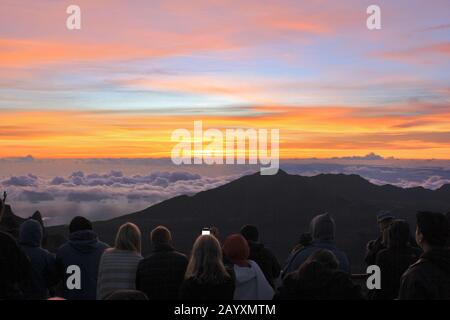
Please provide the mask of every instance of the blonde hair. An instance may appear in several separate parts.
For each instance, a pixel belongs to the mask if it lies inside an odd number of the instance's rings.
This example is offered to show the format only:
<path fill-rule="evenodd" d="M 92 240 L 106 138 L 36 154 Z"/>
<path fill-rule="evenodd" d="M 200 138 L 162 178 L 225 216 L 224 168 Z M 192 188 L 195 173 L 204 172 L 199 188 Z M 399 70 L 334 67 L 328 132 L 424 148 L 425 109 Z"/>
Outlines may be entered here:
<path fill-rule="evenodd" d="M 120 250 L 124 250 L 133 251 L 141 254 L 141 234 L 140 230 L 138 226 L 132 223 L 128 222 L 120 226 L 115 239 L 115 248 Z"/>
<path fill-rule="evenodd" d="M 189 263 L 186 271 L 185 278 L 195 278 L 201 282 L 206 283 L 221 283 L 230 278 L 230 276 L 223 263 L 222 256 L 222 250 L 218 241 L 213 235 L 201 235 L 196 240 L 193 247 Z"/>

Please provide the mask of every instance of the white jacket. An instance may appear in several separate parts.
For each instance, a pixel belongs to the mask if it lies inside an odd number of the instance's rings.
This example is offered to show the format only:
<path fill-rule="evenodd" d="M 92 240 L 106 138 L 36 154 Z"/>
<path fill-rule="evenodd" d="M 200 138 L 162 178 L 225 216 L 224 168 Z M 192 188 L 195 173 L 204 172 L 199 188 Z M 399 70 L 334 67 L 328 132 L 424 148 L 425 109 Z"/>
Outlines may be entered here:
<path fill-rule="evenodd" d="M 274 291 L 267 280 L 257 263 L 251 260 L 248 260 L 250 267 L 241 267 L 234 264 L 235 281 L 235 285 L 234 300 L 271 300 L 274 295 Z"/>

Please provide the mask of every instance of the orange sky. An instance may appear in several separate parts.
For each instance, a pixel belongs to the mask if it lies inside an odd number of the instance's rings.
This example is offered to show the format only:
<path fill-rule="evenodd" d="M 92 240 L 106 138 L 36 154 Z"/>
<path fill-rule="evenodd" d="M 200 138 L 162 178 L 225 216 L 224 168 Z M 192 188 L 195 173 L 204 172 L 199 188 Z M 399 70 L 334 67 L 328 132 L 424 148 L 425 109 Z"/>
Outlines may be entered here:
<path fill-rule="evenodd" d="M 339 1 L 271 0 L 226 1 L 136 0 L 133 4 L 120 1 L 76 1 L 82 11 L 82 30 L 68 31 L 65 26 L 67 1 L 25 1 L 3 0 L 0 4 L 0 157 L 18 157 L 30 154 L 37 158 L 148 157 L 169 157 L 174 143 L 170 141 L 172 131 L 179 128 L 193 129 L 193 122 L 201 120 L 206 128 L 280 128 L 280 154 L 282 158 L 361 156 L 373 152 L 388 157 L 426 159 L 450 159 L 450 28 L 448 0 L 422 1 L 378 1 L 382 9 L 383 27 L 378 31 L 370 31 L 365 27 L 367 2 L 358 0 Z"/>

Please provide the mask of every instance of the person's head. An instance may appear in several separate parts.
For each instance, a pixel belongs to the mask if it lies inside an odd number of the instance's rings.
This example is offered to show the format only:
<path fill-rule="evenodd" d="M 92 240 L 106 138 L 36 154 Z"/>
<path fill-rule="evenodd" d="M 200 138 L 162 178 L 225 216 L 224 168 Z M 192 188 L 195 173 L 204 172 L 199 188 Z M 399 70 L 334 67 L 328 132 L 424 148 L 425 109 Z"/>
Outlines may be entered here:
<path fill-rule="evenodd" d="M 41 224 L 37 221 L 33 219 L 28 219 L 21 224 L 19 234 L 19 244 L 25 245 L 33 247 L 37 247 L 41 246 L 43 235 L 43 230 Z"/>
<path fill-rule="evenodd" d="M 241 266 L 245 266 L 249 263 L 247 262 L 250 252 L 249 246 L 247 240 L 240 234 L 235 234 L 228 236 L 223 245 L 223 251 L 227 258 L 232 262 L 237 265 Z"/>
<path fill-rule="evenodd" d="M 256 226 L 252 225 L 246 225 L 242 227 L 240 233 L 247 241 L 257 242 L 259 239 L 259 232 Z"/>
<path fill-rule="evenodd" d="M 193 246 L 190 258 L 185 275 L 186 278 L 195 278 L 199 281 L 206 283 L 218 283 L 223 282 L 223 280 L 230 277 L 223 263 L 222 251 L 218 240 L 213 235 L 201 235 L 196 240 Z"/>
<path fill-rule="evenodd" d="M 425 251 L 433 247 L 444 247 L 448 244 L 449 230 L 449 223 L 447 218 L 444 214 L 440 213 L 432 212 L 418 212 L 416 216 L 417 220 L 416 237 L 416 241 L 419 246 Z"/>
<path fill-rule="evenodd" d="M 410 231 L 409 224 L 404 220 L 397 219 L 393 220 L 389 227 L 387 232 L 388 236 L 388 247 L 393 248 L 397 248 L 406 247 L 409 242 L 410 238 Z"/>
<path fill-rule="evenodd" d="M 158 226 L 152 230 L 150 235 L 152 246 L 168 245 L 170 244 L 172 240 L 172 236 L 170 231 L 169 230 L 169 229 L 164 226 Z"/>
<path fill-rule="evenodd" d="M 334 219 L 327 213 L 323 213 L 325 214 L 318 215 L 313 218 L 310 226 L 312 237 L 315 240 L 329 241 L 333 241 L 335 236 L 335 224 Z"/>
<path fill-rule="evenodd" d="M 329 250 L 325 249 L 319 249 L 314 252 L 314 253 L 310 255 L 306 261 L 309 263 L 312 262 L 317 262 L 322 264 L 323 266 L 332 270 L 337 270 L 339 266 L 339 262 L 334 253 Z"/>
<path fill-rule="evenodd" d="M 132 252 L 141 253 L 141 233 L 139 229 L 135 224 L 129 222 L 120 226 L 116 236 L 115 243 L 115 248 L 119 250 L 134 251 Z"/>
<path fill-rule="evenodd" d="M 389 227 L 395 218 L 389 210 L 381 210 L 377 215 L 377 222 L 379 227 L 380 233 L 381 234 L 383 234 Z"/>
<path fill-rule="evenodd" d="M 91 221 L 90 221 L 84 217 L 80 216 L 75 216 L 71 221 L 69 227 L 69 232 L 72 233 L 80 231 L 91 230 L 92 230 L 92 225 Z"/>
<path fill-rule="evenodd" d="M 212 226 L 210 229 L 210 234 L 214 236 L 215 237 L 219 240 L 220 238 L 220 231 L 218 227 L 216 226 Z"/>

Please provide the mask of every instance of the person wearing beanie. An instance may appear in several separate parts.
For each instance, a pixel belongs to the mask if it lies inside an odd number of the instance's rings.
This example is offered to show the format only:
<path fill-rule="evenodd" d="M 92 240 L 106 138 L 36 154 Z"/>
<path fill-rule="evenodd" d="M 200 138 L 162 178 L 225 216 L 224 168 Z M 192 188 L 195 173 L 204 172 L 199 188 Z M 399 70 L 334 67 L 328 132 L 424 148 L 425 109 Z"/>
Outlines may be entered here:
<path fill-rule="evenodd" d="M 228 237 L 225 241 L 223 247 L 223 251 L 226 256 L 232 263 L 235 282 L 234 300 L 271 300 L 274 294 L 274 290 L 266 278 L 263 272 L 255 261 L 249 260 L 250 249 L 246 239 L 241 234 L 235 234 Z"/>
<path fill-rule="evenodd" d="M 256 226 L 250 225 L 245 225 L 240 232 L 243 237 L 247 240 L 250 250 L 249 259 L 255 261 L 259 266 L 268 280 L 272 287 L 275 287 L 275 280 L 279 277 L 281 270 L 280 264 L 274 254 L 259 241 L 259 232 Z"/>
<path fill-rule="evenodd" d="M 69 240 L 58 249 L 56 257 L 57 270 L 63 280 L 63 290 L 62 297 L 68 300 L 95 300 L 96 298 L 98 271 L 101 257 L 103 253 L 109 246 L 98 240 L 98 236 L 92 229 L 92 223 L 86 218 L 78 216 L 73 218 L 69 226 Z M 72 275 L 66 272 L 69 266 L 78 266 L 80 270 L 81 289 L 69 289 L 67 286 L 67 278 Z"/>
<path fill-rule="evenodd" d="M 33 219 L 28 219 L 20 225 L 19 244 L 23 251 L 29 259 L 31 264 L 31 278 L 30 285 L 26 288 L 25 293 L 26 299 L 35 300 L 43 300 L 49 298 L 49 289 L 57 284 L 57 279 L 55 259 L 55 255 L 42 248 L 43 232 L 41 224 L 37 221 Z"/>
<path fill-rule="evenodd" d="M 327 213 L 315 216 L 311 221 L 310 229 L 313 240 L 311 244 L 301 250 L 295 252 L 288 258 L 288 262 L 283 270 L 283 278 L 285 278 L 288 274 L 297 270 L 308 258 L 311 255 L 316 251 L 320 249 L 326 249 L 330 251 L 335 255 L 339 262 L 339 269 L 350 274 L 350 264 L 347 255 L 336 247 L 335 240 L 335 223 L 333 218 Z"/>
<path fill-rule="evenodd" d="M 424 253 L 420 257 L 418 261 L 409 267 L 402 277 L 399 294 L 399 300 L 450 300 L 450 249 L 448 248 L 449 228 L 449 223 L 448 219 L 444 214 L 431 212 L 419 212 L 416 216 L 417 220 L 416 237 L 416 242 L 422 249 Z"/>
<path fill-rule="evenodd" d="M 381 210 L 377 215 L 377 222 L 379 229 L 379 235 L 377 239 L 369 241 L 366 246 L 366 252 L 365 261 L 368 266 L 376 264 L 376 258 L 378 253 L 382 250 L 387 249 L 387 235 L 389 227 L 395 218 L 389 210 Z"/>

